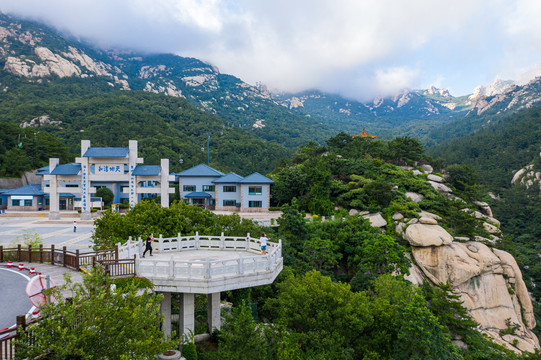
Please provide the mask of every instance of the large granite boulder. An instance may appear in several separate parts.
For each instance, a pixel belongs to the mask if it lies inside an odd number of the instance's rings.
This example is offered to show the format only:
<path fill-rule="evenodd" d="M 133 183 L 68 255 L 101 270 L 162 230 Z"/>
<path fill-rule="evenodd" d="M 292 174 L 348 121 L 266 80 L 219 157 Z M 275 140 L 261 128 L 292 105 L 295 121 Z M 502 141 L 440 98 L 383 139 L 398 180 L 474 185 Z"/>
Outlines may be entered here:
<path fill-rule="evenodd" d="M 429 180 L 428 182 L 436 191 L 444 193 L 451 193 L 452 191 L 452 189 L 445 185 L 438 182 L 432 181 Z"/>
<path fill-rule="evenodd" d="M 427 247 L 447 245 L 453 241 L 453 237 L 444 229 L 440 225 L 435 225 L 419 223 L 416 223 L 409 226 L 408 227 L 405 232 L 404 237 L 410 244 L 411 246 L 422 247 Z"/>
<path fill-rule="evenodd" d="M 364 218 L 370 221 L 370 222 L 373 227 L 377 227 L 379 228 L 384 227 L 388 224 L 386 220 L 383 217 L 380 212 L 373 214 L 369 214 L 363 215 Z"/>
<path fill-rule="evenodd" d="M 441 176 L 430 174 L 427 177 L 428 180 L 433 181 L 440 183 L 443 183 L 444 181 L 444 180 Z"/>
<path fill-rule="evenodd" d="M 420 194 L 413 192 L 406 192 L 405 195 L 407 197 L 413 201 L 413 202 L 417 203 L 421 202 L 424 198 L 425 197 L 421 194 Z"/>
<path fill-rule="evenodd" d="M 490 248 L 482 243 L 472 241 L 464 243 L 454 242 L 441 246 L 434 246 L 412 247 L 412 253 L 417 266 L 429 280 L 435 284 L 449 283 L 454 291 L 461 296 L 461 300 L 471 316 L 479 325 L 480 330 L 493 338 L 496 342 L 516 351 L 533 351 L 539 347 L 538 338 L 530 331 L 535 325 L 532 304 L 517 264 L 511 255 L 503 251 Z M 514 336 L 501 336 L 499 331 L 508 329 L 509 323 L 517 325 Z"/>

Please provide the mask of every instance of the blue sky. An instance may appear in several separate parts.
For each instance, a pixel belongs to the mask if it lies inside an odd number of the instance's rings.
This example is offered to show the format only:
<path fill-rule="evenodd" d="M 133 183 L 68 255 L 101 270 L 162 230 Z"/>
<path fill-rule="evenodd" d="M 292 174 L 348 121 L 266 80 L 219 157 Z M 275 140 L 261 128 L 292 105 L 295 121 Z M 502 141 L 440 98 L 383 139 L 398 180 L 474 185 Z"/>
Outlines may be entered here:
<path fill-rule="evenodd" d="M 149 52 L 169 52 L 198 58 L 214 64 L 224 73 L 232 74 L 251 84 L 260 81 L 272 89 L 284 91 L 298 91 L 315 88 L 362 100 L 394 94 L 404 88 L 421 89 L 431 85 L 448 88 L 454 96 L 470 94 L 477 85 L 487 85 L 497 79 L 511 79 L 523 84 L 541 72 L 541 2 L 537 0 L 455 0 L 451 2 L 428 0 L 238 0 L 234 1 L 218 0 L 2 0 L 0 10 L 6 13 L 42 20 L 57 28 L 105 47 L 120 47 Z"/>

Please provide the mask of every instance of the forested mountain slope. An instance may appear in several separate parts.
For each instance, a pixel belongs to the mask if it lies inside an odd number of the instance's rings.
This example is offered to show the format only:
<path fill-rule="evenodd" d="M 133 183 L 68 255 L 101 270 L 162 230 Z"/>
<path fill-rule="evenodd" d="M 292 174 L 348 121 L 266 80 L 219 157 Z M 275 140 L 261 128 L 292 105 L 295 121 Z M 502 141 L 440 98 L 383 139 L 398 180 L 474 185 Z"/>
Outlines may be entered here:
<path fill-rule="evenodd" d="M 274 102 L 265 90 L 252 86 L 231 75 L 221 74 L 217 68 L 196 59 L 167 54 L 149 55 L 125 51 L 97 49 L 74 40 L 69 39 L 42 25 L 0 14 L 0 73 L 2 80 L 1 87 L 4 92 L 17 91 L 18 85 L 32 83 L 37 87 L 47 82 L 60 83 L 65 79 L 76 85 L 79 94 L 88 94 L 118 90 L 128 91 L 141 90 L 152 93 L 160 93 L 172 97 L 181 97 L 208 113 L 218 115 L 227 121 L 227 125 L 237 127 L 251 132 L 257 137 L 293 148 L 311 140 L 320 141 L 337 132 L 317 119 L 294 113 Z M 19 92 L 19 96 L 33 96 L 26 91 Z M 51 99 L 46 91 L 42 100 Z M 24 118 L 11 121 L 27 121 L 31 119 Z M 62 95 L 71 96 L 66 90 Z"/>

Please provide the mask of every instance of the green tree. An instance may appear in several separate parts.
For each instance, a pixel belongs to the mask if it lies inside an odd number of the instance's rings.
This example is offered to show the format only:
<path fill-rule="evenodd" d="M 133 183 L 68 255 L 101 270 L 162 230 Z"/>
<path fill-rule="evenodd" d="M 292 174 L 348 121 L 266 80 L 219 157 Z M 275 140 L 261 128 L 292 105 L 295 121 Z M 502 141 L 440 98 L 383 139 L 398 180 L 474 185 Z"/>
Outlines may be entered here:
<path fill-rule="evenodd" d="M 402 279 L 386 274 L 375 278 L 371 298 L 371 311 L 374 317 L 374 326 L 369 329 L 364 340 L 367 349 L 377 352 L 382 358 L 403 359 L 428 359 L 432 360 L 441 359 L 462 359 L 456 348 L 447 336 L 447 331 L 445 327 L 439 324 L 438 320 L 431 312 L 425 299 L 417 293 L 413 286 Z"/>
<path fill-rule="evenodd" d="M 102 187 L 98 189 L 95 194 L 96 197 L 100 197 L 103 199 L 102 200 L 106 206 L 111 204 L 114 198 L 114 194 L 113 193 L 109 188 L 105 187 Z"/>
<path fill-rule="evenodd" d="M 278 297 L 274 299 L 269 299 L 266 306 L 278 323 L 286 325 L 290 331 L 294 331 L 303 351 L 307 354 L 320 354 L 324 358 L 343 359 L 350 358 L 357 350 L 357 355 L 361 355 L 358 347 L 363 330 L 372 324 L 372 317 L 370 313 L 368 299 L 364 293 L 353 293 L 347 284 L 333 282 L 329 277 L 322 276 L 318 271 L 312 271 L 300 276 L 291 276 L 279 285 Z"/>
<path fill-rule="evenodd" d="M 73 283 L 68 275 L 66 279 L 66 284 L 60 288 L 54 288 L 49 291 L 56 301 L 43 306 L 41 312 L 43 319 L 28 329 L 17 342 L 17 351 L 16 355 L 18 359 L 35 358 L 47 353 L 50 359 L 145 359 L 154 357 L 175 345 L 169 339 L 165 339 L 158 326 L 161 320 L 159 309 L 161 296 L 147 292 L 139 295 L 136 286 L 129 286 L 120 290 L 111 289 L 112 281 L 99 266 L 88 275 L 83 275 L 83 284 Z M 71 300 L 64 299 L 61 290 L 68 290 L 73 296 Z"/>
<path fill-rule="evenodd" d="M 196 231 L 203 235 L 218 235 L 222 232 L 227 235 L 236 236 L 244 236 L 248 233 L 257 234 L 261 231 L 259 227 L 251 221 L 241 219 L 239 215 L 216 215 L 208 210 L 181 202 L 175 202 L 168 207 L 163 207 L 154 201 L 141 201 L 123 215 L 109 211 L 105 212 L 102 217 L 95 220 L 95 228 L 92 238 L 95 249 L 110 249 L 118 242 L 125 243 L 130 236 L 135 239 L 145 236 L 150 233 L 163 235 L 165 237 L 175 237 L 180 233 L 184 235 L 194 235 Z"/>
<path fill-rule="evenodd" d="M 398 137 L 388 142 L 389 149 L 392 159 L 400 164 L 409 164 L 415 161 L 420 160 L 423 154 L 423 146 L 417 139 L 406 136 L 404 137 Z"/>
<path fill-rule="evenodd" d="M 251 314 L 251 308 L 244 301 L 240 306 L 233 308 L 231 316 L 226 318 L 219 340 L 219 353 L 217 358 L 227 360 L 255 360 L 259 359 L 263 360 L 268 358 L 266 352 L 267 348 L 266 340 L 264 336 L 264 329 L 255 322 Z"/>

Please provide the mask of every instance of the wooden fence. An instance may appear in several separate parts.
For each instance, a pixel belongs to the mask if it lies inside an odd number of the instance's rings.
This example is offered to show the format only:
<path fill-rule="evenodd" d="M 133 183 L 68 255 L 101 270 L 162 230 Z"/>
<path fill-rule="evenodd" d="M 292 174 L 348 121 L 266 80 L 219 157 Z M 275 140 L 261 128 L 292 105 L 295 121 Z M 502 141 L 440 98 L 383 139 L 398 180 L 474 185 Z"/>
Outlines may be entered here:
<path fill-rule="evenodd" d="M 52 265 L 56 265 L 65 267 L 80 271 L 81 267 L 86 265 L 91 266 L 100 263 L 104 266 L 111 276 L 131 276 L 135 275 L 135 258 L 123 259 L 119 259 L 118 245 L 114 249 L 91 252 L 80 252 L 78 249 L 74 251 L 69 251 L 65 246 L 59 249 L 53 245 L 49 248 L 44 248 L 42 244 L 39 247 L 23 246 L 19 244 L 17 247 L 7 248 L 0 245 L 0 262 L 12 261 L 16 263 L 21 262 L 49 263 Z M 132 269 L 131 274 L 126 270 Z"/>
<path fill-rule="evenodd" d="M 0 332 L 0 359 L 15 359 L 15 340 L 20 337 L 20 331 L 25 331 L 27 325 L 38 320 L 32 320 L 27 323 L 25 315 L 20 315 L 16 317 L 16 325 L 9 328 L 1 329 Z"/>
<path fill-rule="evenodd" d="M 98 260 L 112 260 L 118 258 L 118 248 L 108 250 L 82 253 L 78 249 L 74 251 L 69 251 L 65 246 L 59 249 L 53 245 L 49 248 L 44 248 L 42 244 L 37 247 L 28 246 L 24 248 L 20 243 L 17 247 L 7 248 L 0 245 L 0 262 L 8 262 L 6 261 L 22 262 L 49 263 L 70 268 L 77 270 L 84 265 L 92 265 Z"/>

